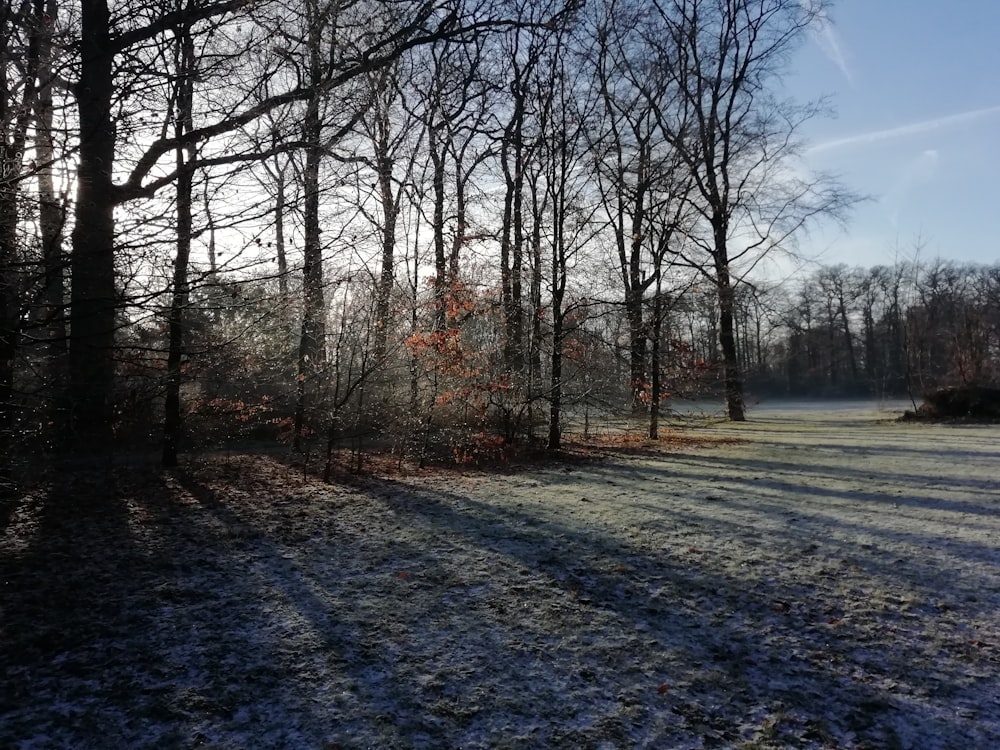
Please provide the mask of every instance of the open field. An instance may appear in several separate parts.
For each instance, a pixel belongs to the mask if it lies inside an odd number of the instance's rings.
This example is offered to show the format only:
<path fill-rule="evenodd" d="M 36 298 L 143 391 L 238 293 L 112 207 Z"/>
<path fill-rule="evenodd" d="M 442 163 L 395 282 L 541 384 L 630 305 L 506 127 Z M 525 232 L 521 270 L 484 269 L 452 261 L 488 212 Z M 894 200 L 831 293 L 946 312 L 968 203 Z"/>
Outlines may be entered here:
<path fill-rule="evenodd" d="M 861 407 L 825 413 L 804 409 L 760 409 L 745 425 L 716 425 L 691 434 L 741 441 L 653 446 L 596 460 L 573 460 L 503 475 L 431 473 L 328 487 L 269 458 L 215 457 L 167 474 L 153 468 L 74 475 L 19 504 L 0 540 L 0 748 L 701 748 L 1000 748 L 1000 426 L 900 424 Z"/>

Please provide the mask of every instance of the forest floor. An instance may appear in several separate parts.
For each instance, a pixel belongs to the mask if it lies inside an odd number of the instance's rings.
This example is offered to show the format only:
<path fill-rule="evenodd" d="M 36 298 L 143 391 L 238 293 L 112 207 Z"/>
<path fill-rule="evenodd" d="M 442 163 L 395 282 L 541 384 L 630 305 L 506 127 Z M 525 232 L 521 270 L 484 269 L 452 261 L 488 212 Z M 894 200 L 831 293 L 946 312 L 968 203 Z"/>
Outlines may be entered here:
<path fill-rule="evenodd" d="M 797 410 L 754 415 L 742 425 L 713 425 L 666 441 L 503 473 L 428 471 L 327 485 L 274 458 L 236 455 L 200 458 L 173 472 L 138 463 L 111 471 L 76 471 L 21 500 L 0 535 L 0 748 L 709 748 L 1000 748 L 1000 426 L 899 424 L 872 410 L 833 415 Z"/>

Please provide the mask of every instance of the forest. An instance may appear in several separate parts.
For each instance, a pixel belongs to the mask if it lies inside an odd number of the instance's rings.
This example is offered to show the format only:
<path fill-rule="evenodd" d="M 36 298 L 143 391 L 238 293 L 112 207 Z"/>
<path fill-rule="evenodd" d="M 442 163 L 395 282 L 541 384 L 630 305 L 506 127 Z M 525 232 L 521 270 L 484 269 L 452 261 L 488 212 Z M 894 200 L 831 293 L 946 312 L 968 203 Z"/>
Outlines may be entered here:
<path fill-rule="evenodd" d="M 167 467 L 182 453 L 237 440 L 282 441 L 305 453 L 328 456 L 345 445 L 374 444 L 411 458 L 479 461 L 529 443 L 558 451 L 565 426 L 604 413 L 644 419 L 653 439 L 674 398 L 715 398 L 739 422 L 750 399 L 773 396 L 920 396 L 939 386 L 996 382 L 1000 352 L 1000 269 L 919 258 L 918 248 L 890 267 L 803 266 L 796 240 L 818 221 L 845 221 L 859 197 L 830 174 L 806 174 L 800 164 L 802 124 L 825 112 L 825 102 L 787 100 L 781 78 L 810 30 L 829 22 L 825 3 L 796 0 L 567 0 L 221 0 L 2 0 L 0 16 L 0 442 L 7 487 L 12 466 L 31 457 L 156 447 Z"/>

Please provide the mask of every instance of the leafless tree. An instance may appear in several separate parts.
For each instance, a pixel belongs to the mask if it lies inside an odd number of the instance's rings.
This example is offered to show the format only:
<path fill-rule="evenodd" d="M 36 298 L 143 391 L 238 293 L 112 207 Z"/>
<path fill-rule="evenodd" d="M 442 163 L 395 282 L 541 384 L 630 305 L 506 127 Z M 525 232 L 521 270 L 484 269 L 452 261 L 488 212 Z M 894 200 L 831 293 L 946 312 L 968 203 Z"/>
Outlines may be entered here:
<path fill-rule="evenodd" d="M 516 18 L 485 13 L 470 17 L 461 4 L 434 0 L 395 3 L 381 13 L 366 12 L 364 25 L 356 24 L 359 33 L 343 54 L 324 55 L 315 68 L 316 76 L 298 76 L 303 69 L 290 63 L 291 50 L 280 49 L 269 40 L 251 52 L 264 52 L 260 78 L 251 82 L 254 96 L 234 97 L 234 104 L 217 117 L 198 117 L 198 124 L 180 138 L 173 134 L 156 136 L 128 166 L 127 174 L 119 175 L 116 103 L 129 92 L 129 67 L 117 65 L 139 47 L 161 39 L 181 21 L 195 27 L 212 19 L 231 19 L 233 25 L 250 24 L 273 8 L 269 4 L 257 5 L 238 0 L 187 4 L 179 9 L 153 9 L 139 16 L 112 16 L 107 0 L 82 0 L 80 11 L 78 75 L 73 83 L 76 92 L 79 136 L 76 213 L 72 237 L 70 312 L 72 321 L 69 358 L 73 432 L 79 443 L 93 447 L 110 444 L 116 317 L 119 307 L 115 283 L 115 207 L 153 194 L 178 178 L 179 170 L 163 161 L 181 145 L 206 142 L 242 128 L 268 112 L 292 102 L 309 102 L 319 93 L 329 98 L 352 83 L 357 77 L 385 67 L 409 49 L 450 36 L 470 37 L 498 26 L 517 24 Z M 256 152 L 218 154 L 210 152 L 182 168 L 181 172 L 241 160 L 259 160 L 269 154 Z M 306 47 L 298 40 L 296 54 Z M 363 9 L 352 5 L 359 17 Z"/>
<path fill-rule="evenodd" d="M 742 278 L 768 253 L 789 248 L 797 233 L 813 220 L 839 215 L 856 199 L 826 175 L 802 177 L 790 168 L 800 146 L 798 139 L 802 124 L 822 110 L 815 104 L 797 105 L 778 98 L 777 83 L 793 51 L 823 11 L 822 3 L 791 0 L 656 0 L 653 5 L 646 34 L 650 53 L 658 69 L 669 71 L 676 94 L 658 114 L 662 127 L 692 176 L 704 232 L 692 233 L 690 246 L 698 252 L 685 252 L 682 258 L 696 268 L 716 287 L 719 307 L 719 342 L 723 357 L 728 415 L 734 422 L 745 419 L 742 371 L 739 362 L 735 325 L 735 292 Z"/>

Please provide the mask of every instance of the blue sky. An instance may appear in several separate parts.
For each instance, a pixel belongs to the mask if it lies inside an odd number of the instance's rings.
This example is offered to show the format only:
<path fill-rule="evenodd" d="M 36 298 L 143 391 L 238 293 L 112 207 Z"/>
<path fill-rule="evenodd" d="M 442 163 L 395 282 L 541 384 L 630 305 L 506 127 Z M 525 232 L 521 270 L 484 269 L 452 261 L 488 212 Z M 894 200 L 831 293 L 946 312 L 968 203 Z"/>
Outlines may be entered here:
<path fill-rule="evenodd" d="M 813 37 L 796 55 L 792 74 L 785 79 L 792 95 L 799 100 L 829 95 L 837 117 L 810 122 L 803 132 L 811 146 L 804 157 L 808 167 L 836 172 L 848 187 L 873 198 L 853 211 L 846 229 L 826 227 L 801 240 L 801 250 L 823 262 L 867 266 L 892 262 L 898 257 L 912 257 L 918 247 L 921 259 L 936 257 L 993 264 L 1000 261 L 1000 125 L 1000 0 L 838 0 L 831 10 L 831 24 Z"/>

